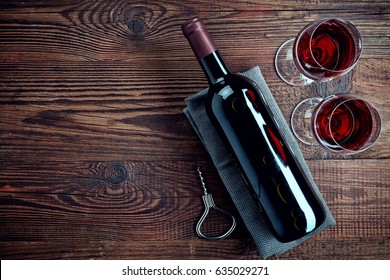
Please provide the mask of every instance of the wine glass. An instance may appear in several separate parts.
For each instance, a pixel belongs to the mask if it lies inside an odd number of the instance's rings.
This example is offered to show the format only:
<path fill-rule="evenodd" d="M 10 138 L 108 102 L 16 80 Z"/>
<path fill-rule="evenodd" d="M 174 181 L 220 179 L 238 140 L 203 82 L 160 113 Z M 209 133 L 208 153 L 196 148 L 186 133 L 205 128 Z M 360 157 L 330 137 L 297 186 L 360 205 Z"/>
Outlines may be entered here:
<path fill-rule="evenodd" d="M 338 85 L 330 91 L 331 87 L 327 87 L 330 81 L 343 76 L 350 72 L 356 64 L 360 57 L 362 52 L 362 39 L 359 32 L 354 25 L 349 22 L 339 18 L 325 18 L 313 22 L 305 26 L 298 34 L 296 38 L 289 40 L 282 45 L 277 52 L 275 60 L 275 65 L 277 72 L 282 79 L 291 85 L 307 85 L 315 82 L 319 94 L 323 97 L 330 95 L 332 90 L 341 90 Z M 311 114 L 314 107 L 318 105 L 322 98 L 318 97 L 314 97 L 306 99 L 298 104 L 294 109 L 291 118 L 291 123 L 295 136 L 304 143 L 309 144 L 315 143 L 309 130 Z M 345 88 L 341 91 L 346 91 L 350 83 L 347 78 L 347 85 L 342 84 Z"/>
<path fill-rule="evenodd" d="M 352 154 L 364 151 L 371 147 L 375 143 L 379 136 L 381 131 L 381 118 L 379 112 L 370 102 L 352 95 L 346 94 L 333 95 L 319 101 L 319 103 L 313 107 L 313 111 L 310 120 L 310 127 L 307 131 L 312 134 L 313 139 L 328 150 L 332 152 L 345 155 Z"/>
<path fill-rule="evenodd" d="M 307 85 L 314 82 L 326 82 L 346 74 L 354 67 L 360 57 L 362 50 L 362 39 L 360 34 L 354 25 L 349 22 L 339 18 L 328 18 L 315 21 L 307 25 L 300 31 L 296 37 L 287 41 L 278 49 L 275 60 L 276 71 L 285 82 L 291 85 Z"/>

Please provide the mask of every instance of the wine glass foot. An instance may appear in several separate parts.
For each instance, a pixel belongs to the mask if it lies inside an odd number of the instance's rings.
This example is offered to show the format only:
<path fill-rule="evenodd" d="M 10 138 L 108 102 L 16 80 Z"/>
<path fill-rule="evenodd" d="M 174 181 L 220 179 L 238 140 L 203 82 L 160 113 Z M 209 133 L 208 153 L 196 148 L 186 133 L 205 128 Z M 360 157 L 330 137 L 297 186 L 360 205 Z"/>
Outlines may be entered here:
<path fill-rule="evenodd" d="M 317 142 L 312 134 L 311 123 L 311 119 L 313 112 L 316 107 L 323 99 L 319 97 L 314 97 L 312 98 L 308 98 L 300 102 L 294 109 L 291 116 L 291 127 L 294 134 L 297 139 L 305 144 L 310 145 L 315 145 Z"/>
<path fill-rule="evenodd" d="M 295 65 L 293 57 L 293 52 L 294 38 L 287 41 L 280 46 L 276 54 L 275 61 L 275 67 L 278 74 L 282 80 L 291 85 L 296 86 L 302 86 L 307 85 L 312 83 L 313 81 L 302 74 Z"/>

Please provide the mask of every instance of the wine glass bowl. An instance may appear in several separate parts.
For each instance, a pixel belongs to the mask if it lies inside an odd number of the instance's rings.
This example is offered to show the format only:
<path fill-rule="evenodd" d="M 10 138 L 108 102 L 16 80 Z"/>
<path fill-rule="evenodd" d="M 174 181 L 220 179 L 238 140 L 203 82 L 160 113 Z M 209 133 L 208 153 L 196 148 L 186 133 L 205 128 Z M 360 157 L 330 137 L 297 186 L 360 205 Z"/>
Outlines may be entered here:
<path fill-rule="evenodd" d="M 311 79 L 324 82 L 333 79 L 349 72 L 355 65 L 359 59 L 362 51 L 362 40 L 359 32 L 353 24 L 341 19 L 324 19 L 308 25 L 300 31 L 294 43 L 293 49 L 294 53 L 293 57 L 296 66 L 304 75 Z"/>
<path fill-rule="evenodd" d="M 355 66 L 361 55 L 362 51 L 362 39 L 360 34 L 354 25 L 347 21 L 337 18 L 327 18 L 312 22 L 304 27 L 295 38 L 287 41 L 278 49 L 275 60 L 276 71 L 283 80 L 291 85 L 306 85 L 315 81 L 320 82 L 325 82 L 341 76 L 349 72 Z"/>
<path fill-rule="evenodd" d="M 375 143 L 379 136 L 381 131 L 381 118 L 377 109 L 369 102 L 363 99 L 347 94 L 342 94 L 329 97 L 321 101 L 314 109 L 311 119 L 311 130 L 316 141 L 323 147 L 332 152 L 342 154 L 352 154 L 364 151 L 371 147 Z"/>

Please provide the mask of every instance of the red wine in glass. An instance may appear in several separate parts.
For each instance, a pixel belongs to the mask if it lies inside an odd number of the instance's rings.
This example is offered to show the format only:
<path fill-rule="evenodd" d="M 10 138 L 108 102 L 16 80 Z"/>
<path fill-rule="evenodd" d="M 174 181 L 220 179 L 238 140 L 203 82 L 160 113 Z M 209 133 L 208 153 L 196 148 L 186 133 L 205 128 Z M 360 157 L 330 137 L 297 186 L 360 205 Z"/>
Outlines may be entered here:
<path fill-rule="evenodd" d="M 354 25 L 349 22 L 339 18 L 327 18 L 312 22 L 303 28 L 296 37 L 284 43 L 279 49 L 276 55 L 275 62 L 276 69 L 279 75 L 283 80 L 292 85 L 305 85 L 315 82 L 317 88 L 317 92 L 322 97 L 337 93 L 343 92 L 339 87 L 348 88 L 351 80 L 346 75 L 341 79 L 336 79 L 348 73 L 356 64 L 359 59 L 362 52 L 362 39 L 360 34 Z M 312 109 L 320 102 L 321 98 L 316 97 L 305 99 L 294 108 L 291 118 L 291 125 L 294 135 L 301 141 L 306 144 L 315 144 L 316 140 L 312 136 L 310 132 L 310 117 L 312 114 Z M 333 80 L 336 83 L 328 83 Z M 341 81 L 348 82 L 345 84 Z"/>
<path fill-rule="evenodd" d="M 363 151 L 370 147 L 376 140 L 380 134 L 381 126 L 381 122 L 379 113 L 373 105 L 362 99 L 348 95 L 337 95 L 324 100 L 315 108 L 312 120 L 312 131 L 317 141 L 326 148 L 334 152 L 347 153 L 354 153 Z"/>
<path fill-rule="evenodd" d="M 315 21 L 307 25 L 300 31 L 296 37 L 285 42 L 278 50 L 275 59 L 275 67 L 277 72 L 282 79 L 289 84 L 294 85 L 307 85 L 315 81 L 318 83 L 332 80 L 349 72 L 355 65 L 360 57 L 362 50 L 362 39 L 360 34 L 354 25 L 349 22 L 339 18 L 327 18 Z"/>
<path fill-rule="evenodd" d="M 346 73 L 354 66 L 360 56 L 362 48 L 361 38 L 359 32 L 353 25 L 346 21 L 339 19 L 326 19 L 319 22 L 315 22 L 302 29 L 298 35 L 294 43 L 294 61 L 297 67 L 303 74 L 311 79 L 316 80 L 325 81 L 333 79 Z"/>
<path fill-rule="evenodd" d="M 297 67 L 303 74 L 312 79 L 324 81 L 333 79 L 346 73 L 354 66 L 360 56 L 362 48 L 361 39 L 358 31 L 353 25 L 346 21 L 339 19 L 327 19 L 309 25 L 301 30 L 296 39 L 294 45 L 294 60 Z"/>

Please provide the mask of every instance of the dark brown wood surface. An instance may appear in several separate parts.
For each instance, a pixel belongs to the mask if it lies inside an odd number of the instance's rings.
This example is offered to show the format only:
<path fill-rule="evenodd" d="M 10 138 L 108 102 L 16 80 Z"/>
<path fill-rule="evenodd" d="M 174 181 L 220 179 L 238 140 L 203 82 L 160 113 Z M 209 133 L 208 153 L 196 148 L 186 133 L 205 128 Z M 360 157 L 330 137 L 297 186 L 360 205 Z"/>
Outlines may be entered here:
<path fill-rule="evenodd" d="M 316 19 L 330 15 L 344 18 L 354 23 L 361 32 L 364 43 L 363 55 L 354 72 L 352 92 L 373 102 L 382 113 L 383 130 L 379 140 L 369 151 L 352 156 L 334 156 L 317 147 L 300 145 L 313 176 L 337 222 L 336 226 L 324 231 L 282 255 L 278 259 L 390 259 L 390 91 L 390 3 L 386 1 L 294 1 L 290 0 L 176 1 L 172 0 L 152 1 L 61 1 L 57 0 L 35 1 L 0 1 L 0 258 L 6 259 L 257 259 L 257 251 L 241 219 L 232 236 L 222 242 L 200 240 L 193 229 L 203 210 L 202 191 L 195 168 L 201 166 L 208 188 L 218 205 L 238 215 L 217 174 L 208 155 L 182 112 L 185 98 L 207 86 L 207 82 L 180 29 L 180 25 L 189 17 L 201 15 L 232 71 L 243 71 L 258 64 L 287 121 L 295 104 L 314 93 L 312 87 L 291 87 L 279 79 L 274 68 L 274 58 L 277 48 L 286 40 L 295 36 L 304 25 Z M 211 231 L 224 221 L 216 215 L 208 226 Z"/>

